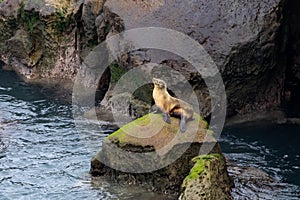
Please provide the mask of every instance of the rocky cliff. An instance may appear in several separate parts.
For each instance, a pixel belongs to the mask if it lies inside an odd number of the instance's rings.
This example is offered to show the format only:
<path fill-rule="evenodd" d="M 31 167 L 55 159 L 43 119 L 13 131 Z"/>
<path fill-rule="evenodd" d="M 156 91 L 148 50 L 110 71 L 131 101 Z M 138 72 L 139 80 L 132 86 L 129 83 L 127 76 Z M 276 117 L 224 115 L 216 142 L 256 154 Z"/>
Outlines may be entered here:
<path fill-rule="evenodd" d="M 10 66 L 21 75 L 29 79 L 34 79 L 43 77 L 48 78 L 63 78 L 70 79 L 75 76 L 79 65 L 79 58 L 76 52 L 76 32 L 74 28 L 73 11 L 73 3 L 70 1 L 35 1 L 7 0 L 0 3 L 0 24 L 1 28 L 0 35 L 0 41 L 1 47 L 0 52 L 1 58 L 6 64 Z"/>
<path fill-rule="evenodd" d="M 105 6 L 110 10 L 120 16 L 123 20 L 126 29 L 148 26 L 164 27 L 183 32 L 199 42 L 211 56 L 219 68 L 226 86 L 226 92 L 228 100 L 228 114 L 230 115 L 255 111 L 273 109 L 281 104 L 281 96 L 284 84 L 285 63 L 286 57 L 282 52 L 285 52 L 286 40 L 283 11 L 285 8 L 285 1 L 276 0 L 268 1 L 253 1 L 249 2 L 227 1 L 208 1 L 198 0 L 186 2 L 184 1 L 165 1 L 145 2 L 143 1 L 111 0 L 106 2 Z M 152 62 L 163 63 L 183 74 L 196 90 L 199 99 L 206 107 L 210 107 L 208 93 L 200 75 L 191 71 L 186 62 L 173 55 L 168 54 L 163 52 L 159 53 L 148 52 L 148 56 Z M 209 110 L 202 110 L 202 114 L 206 116 L 209 114 Z"/>
<path fill-rule="evenodd" d="M 299 19 L 300 15 L 299 11 L 300 7 L 300 3 L 295 0 L 290 0 L 287 5 L 287 9 L 285 13 L 287 17 L 288 40 L 287 53 L 288 55 L 286 72 L 285 87 L 283 100 L 283 104 L 288 113 L 292 117 L 299 117 L 300 109 L 300 68 L 300 26 Z"/>
<path fill-rule="evenodd" d="M 186 1 L 175 1 L 109 0 L 104 1 L 88 0 L 66 0 L 62 1 L 50 0 L 35 1 L 31 0 L 3 0 L 0 5 L 0 59 L 10 66 L 21 75 L 30 79 L 45 78 L 61 78 L 74 80 L 79 71 L 85 76 L 89 76 L 94 79 L 93 74 L 85 73 L 87 66 L 82 63 L 95 46 L 111 36 L 124 30 L 147 26 L 168 28 L 182 32 L 199 42 L 211 56 L 221 72 L 226 88 L 228 103 L 228 115 L 244 114 L 256 111 L 267 111 L 276 109 L 284 102 L 297 102 L 298 97 L 297 90 L 299 82 L 298 71 L 299 27 L 297 20 L 297 0 L 243 1 L 200 0 Z M 189 63 L 175 55 L 165 52 L 148 49 L 141 49 L 129 53 L 116 60 L 104 74 L 100 82 L 95 86 L 100 93 L 98 99 L 102 99 L 110 85 L 113 85 L 113 81 L 127 71 L 144 63 L 153 62 L 167 66 L 182 74 L 195 91 L 202 106 L 199 111 L 205 116 L 209 116 L 211 108 L 210 99 L 207 87 L 200 74 L 193 71 Z M 129 113 L 133 105 L 129 104 L 124 110 Z M 111 97 L 109 92 L 106 98 L 108 103 Z M 145 101 L 140 92 L 137 97 Z M 168 74 L 164 79 L 169 79 L 173 74 Z M 181 87 L 176 84 L 170 87 Z M 141 116 L 142 112 L 135 116 Z"/>

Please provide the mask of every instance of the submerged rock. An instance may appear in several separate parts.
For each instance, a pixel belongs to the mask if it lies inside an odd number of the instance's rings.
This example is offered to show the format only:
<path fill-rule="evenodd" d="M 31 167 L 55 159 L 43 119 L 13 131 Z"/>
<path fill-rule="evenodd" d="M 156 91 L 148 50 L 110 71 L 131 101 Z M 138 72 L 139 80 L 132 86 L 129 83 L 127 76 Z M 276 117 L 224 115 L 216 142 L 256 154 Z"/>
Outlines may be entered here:
<path fill-rule="evenodd" d="M 250 196 L 254 199 L 300 199 L 297 195 L 296 189 L 294 190 L 290 190 L 288 184 L 284 184 L 277 178 L 272 176 L 259 168 L 247 166 L 238 166 L 237 163 L 232 162 L 228 161 L 228 171 L 231 177 L 233 178 L 235 187 L 232 190 L 232 195 L 237 198 L 250 197 Z"/>
<path fill-rule="evenodd" d="M 194 164 L 191 160 L 200 154 L 208 154 L 215 153 L 220 159 L 211 168 L 207 169 L 207 173 L 214 177 L 222 175 L 224 187 L 230 189 L 230 181 L 226 169 L 226 164 L 219 145 L 213 136 L 213 132 L 208 129 L 207 123 L 204 119 L 195 113 L 195 120 L 187 122 L 187 130 L 184 134 L 179 132 L 179 119 L 175 118 L 171 118 L 171 124 L 166 124 L 163 120 L 161 114 L 155 114 L 151 113 L 123 126 L 104 140 L 101 151 L 92 159 L 90 173 L 94 176 L 107 176 L 123 184 L 136 184 L 159 193 L 179 195 L 183 181 L 190 171 Z M 204 190 L 214 190 L 209 184 Z"/>

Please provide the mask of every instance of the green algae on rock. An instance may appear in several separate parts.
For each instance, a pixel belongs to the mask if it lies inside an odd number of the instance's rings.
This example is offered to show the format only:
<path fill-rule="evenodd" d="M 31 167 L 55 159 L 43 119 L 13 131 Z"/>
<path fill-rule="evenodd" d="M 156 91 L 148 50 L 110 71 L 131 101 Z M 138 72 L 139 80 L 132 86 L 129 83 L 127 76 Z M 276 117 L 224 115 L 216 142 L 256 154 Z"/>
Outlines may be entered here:
<path fill-rule="evenodd" d="M 68 0 L 58 1 L 53 0 L 45 1 L 18 0 L 10 1 L 4 0 L 0 5 L 0 27 L 3 27 L 7 33 L 0 31 L 0 46 L 7 46 L 7 48 L 0 49 L 0 59 L 2 60 L 19 74 L 28 79 L 47 78 L 59 78 L 72 79 L 76 74 L 79 64 L 79 59 L 74 47 L 76 36 L 74 26 L 75 22 L 73 18 L 73 2 Z M 23 49 L 19 45 L 26 50 L 22 52 L 21 50 L 16 51 L 16 49 Z"/>
<path fill-rule="evenodd" d="M 110 135 L 104 140 L 101 151 L 92 159 L 90 173 L 94 176 L 107 176 L 123 184 L 136 184 L 159 193 L 179 195 L 182 182 L 189 173 L 193 165 L 192 159 L 200 154 L 199 152 L 204 152 L 221 155 L 221 150 L 211 131 L 208 128 L 207 122 L 200 116 L 195 113 L 195 119 L 187 123 L 187 130 L 184 134 L 179 132 L 179 119 L 171 117 L 171 124 L 168 124 L 163 121 L 161 114 L 150 113 L 140 118 L 125 125 L 115 132 Z M 226 175 L 223 177 L 227 177 L 227 171 L 223 171 Z M 225 167 L 225 160 L 222 160 L 223 164 Z"/>
<path fill-rule="evenodd" d="M 181 200 L 191 200 L 208 199 L 215 200 L 213 199 L 223 200 L 227 200 L 232 199 L 230 192 L 232 183 L 227 173 L 226 163 L 223 155 L 219 154 L 209 154 L 207 155 L 198 156 L 193 159 L 195 163 L 188 176 L 184 180 L 182 186 L 182 192 L 179 198 Z"/>
<path fill-rule="evenodd" d="M 162 121 L 162 117 L 161 114 L 155 114 L 151 113 L 149 114 L 137 119 L 134 121 L 125 125 L 115 132 L 107 137 L 107 139 L 113 142 L 117 142 L 119 146 L 133 143 L 138 145 L 145 146 L 151 145 L 157 150 L 165 146 L 173 139 L 177 136 L 177 141 L 173 141 L 177 144 L 181 141 L 182 142 L 203 141 L 208 129 L 208 125 L 206 121 L 199 115 L 195 113 L 194 116 L 194 120 L 187 123 L 187 133 L 183 135 L 179 131 L 179 118 L 172 118 L 173 123 L 169 124 Z M 193 132 L 198 130 L 200 134 Z"/>

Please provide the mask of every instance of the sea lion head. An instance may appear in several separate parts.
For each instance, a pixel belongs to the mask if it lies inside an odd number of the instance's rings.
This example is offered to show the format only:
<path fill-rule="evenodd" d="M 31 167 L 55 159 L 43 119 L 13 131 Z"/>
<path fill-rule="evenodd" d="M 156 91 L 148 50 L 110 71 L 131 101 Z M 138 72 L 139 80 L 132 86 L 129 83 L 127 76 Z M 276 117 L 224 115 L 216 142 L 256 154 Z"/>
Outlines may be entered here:
<path fill-rule="evenodd" d="M 153 78 L 152 81 L 155 87 L 160 88 L 158 89 L 162 89 L 167 88 L 167 87 L 166 83 L 162 80 L 161 79 Z"/>

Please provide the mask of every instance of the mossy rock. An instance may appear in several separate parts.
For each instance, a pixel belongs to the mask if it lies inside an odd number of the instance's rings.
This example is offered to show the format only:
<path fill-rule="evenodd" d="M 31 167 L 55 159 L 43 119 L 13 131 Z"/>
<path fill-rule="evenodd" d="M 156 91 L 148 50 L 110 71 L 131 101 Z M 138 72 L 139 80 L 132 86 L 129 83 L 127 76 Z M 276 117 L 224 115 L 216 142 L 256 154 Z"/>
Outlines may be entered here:
<path fill-rule="evenodd" d="M 184 180 L 182 186 L 182 192 L 179 199 L 182 200 L 202 200 L 200 199 L 213 200 L 217 199 L 220 200 L 228 200 L 232 199 L 230 192 L 231 190 L 232 184 L 231 180 L 228 175 L 224 156 L 220 154 L 207 154 L 209 155 L 198 156 L 193 159 L 195 163 L 188 176 Z"/>
<path fill-rule="evenodd" d="M 171 124 L 165 123 L 162 118 L 162 114 L 158 114 L 150 113 L 132 122 L 125 125 L 115 132 L 107 137 L 106 139 L 114 143 L 118 144 L 119 147 L 125 146 L 127 144 L 134 144 L 140 146 L 153 146 L 156 151 L 167 145 L 171 140 L 174 144 L 189 142 L 195 142 L 202 143 L 206 138 L 208 132 L 211 137 L 212 135 L 212 131 L 209 131 L 207 122 L 198 114 L 194 113 L 194 119 L 187 122 L 187 131 L 184 133 L 180 133 L 179 127 L 180 119 L 171 117 Z M 209 138 L 214 142 L 216 142 L 213 137 Z"/>
<path fill-rule="evenodd" d="M 181 133 L 179 129 L 179 119 L 171 117 L 171 124 L 168 124 L 163 121 L 161 113 L 157 114 L 151 113 L 127 124 L 107 137 L 103 142 L 101 151 L 92 159 L 90 173 L 94 176 L 107 176 L 112 178 L 120 183 L 127 184 L 136 184 L 157 192 L 167 194 L 174 194 L 179 195 L 181 185 L 185 177 L 189 174 L 190 170 L 193 166 L 192 158 L 198 156 L 200 152 L 204 152 L 221 154 L 221 150 L 217 142 L 213 136 L 213 132 L 208 129 L 208 124 L 202 117 L 195 113 L 194 120 L 188 121 L 187 126 L 187 132 Z"/>
<path fill-rule="evenodd" d="M 111 80 L 112 84 L 116 84 L 119 79 L 126 73 L 126 69 L 122 67 L 115 63 L 114 63 L 110 65 L 109 66 L 109 67 L 111 75 Z"/>
<path fill-rule="evenodd" d="M 73 10 L 74 2 L 69 0 L 55 1 L 47 1 L 43 0 L 37 1 L 20 0 L 14 1 L 4 0 L 0 7 L 0 52 L 5 60 L 4 61 L 7 65 L 11 65 L 17 73 L 29 79 L 44 78 L 73 78 L 75 69 L 78 67 L 77 63 L 72 63 L 79 60 L 76 57 L 77 53 L 75 50 L 75 22 Z M 20 67 L 13 67 L 15 66 L 22 66 Z"/>

